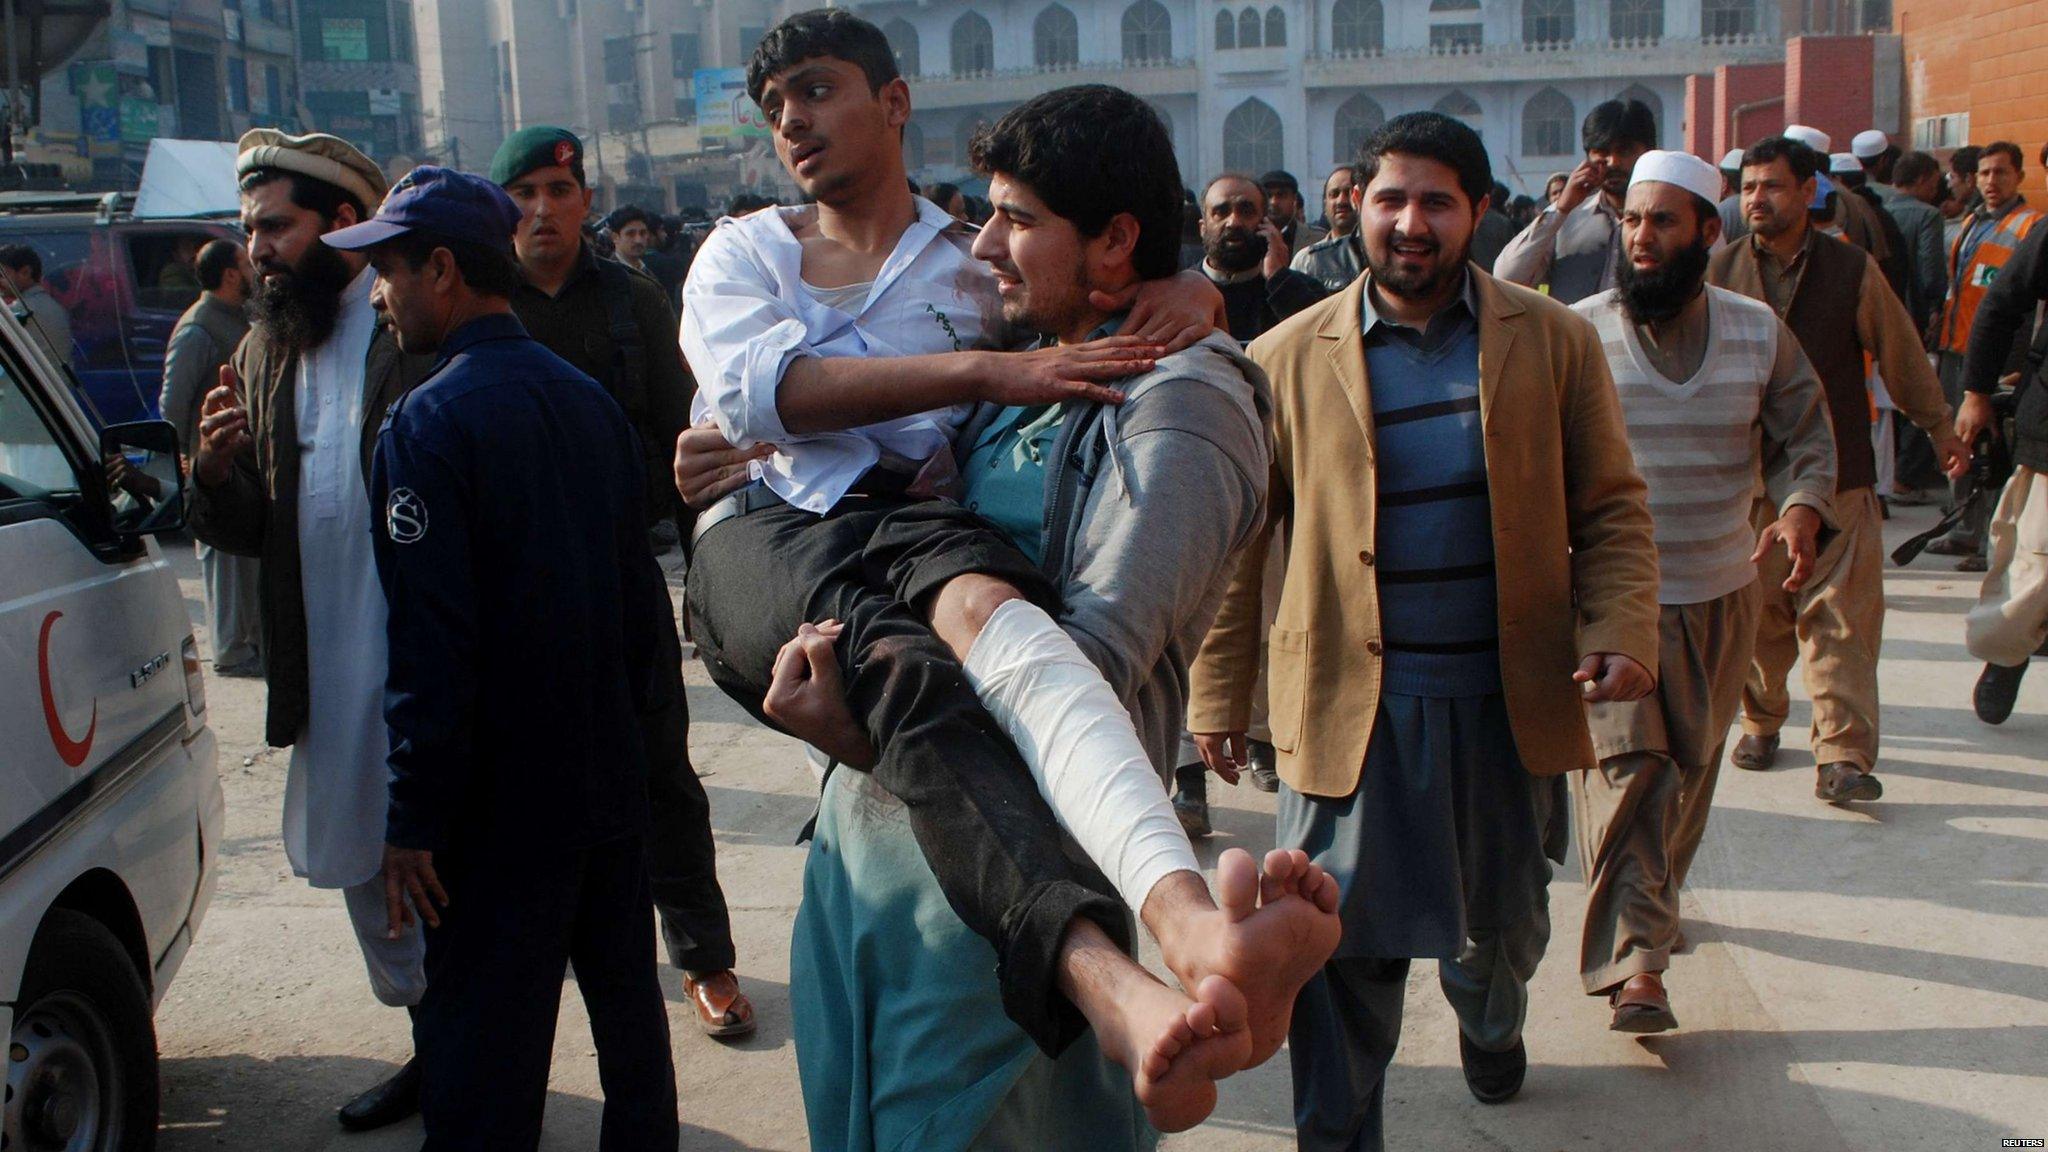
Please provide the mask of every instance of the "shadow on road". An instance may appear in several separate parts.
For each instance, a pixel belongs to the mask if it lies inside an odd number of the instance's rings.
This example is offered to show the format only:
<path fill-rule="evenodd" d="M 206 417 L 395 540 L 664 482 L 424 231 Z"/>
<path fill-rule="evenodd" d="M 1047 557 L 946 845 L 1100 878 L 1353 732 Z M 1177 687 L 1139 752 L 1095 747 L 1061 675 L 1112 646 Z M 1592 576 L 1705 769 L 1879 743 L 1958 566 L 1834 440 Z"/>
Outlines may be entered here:
<path fill-rule="evenodd" d="M 162 1115 L 158 1145 L 161 1152 L 240 1150 L 268 1152 L 323 1152 L 341 1148 L 353 1152 L 411 1152 L 420 1146 L 422 1131 L 416 1119 L 372 1134 L 346 1135 L 332 1117 L 334 1109 L 346 1099 L 397 1070 L 391 1063 L 355 1057 L 263 1057 L 231 1055 L 164 1059 L 162 1066 Z M 550 1091 L 547 1101 L 543 1152 L 595 1147 L 602 1114 L 601 1101 Z M 723 1133 L 684 1123 L 680 1147 L 694 1152 L 749 1152 L 756 1146 Z M 690 1103 L 684 1099 L 682 1109 L 687 1116 Z"/>
<path fill-rule="evenodd" d="M 1710 940 L 1824 966 L 1950 986 L 1971 993 L 1997 993 L 2048 1002 L 2048 968 L 2031 964 L 1958 955 L 1768 929 L 1719 924 L 1695 919 L 1687 921 L 1687 931 L 1695 943 Z M 2001 1044 L 2011 1032 L 2028 1030 L 2008 1028 L 1998 1031 Z M 1863 1035 L 1895 1036 L 1907 1033 L 1880 1032 Z M 1981 1052 L 1987 1045 L 1973 1042 L 1974 1049 Z"/>

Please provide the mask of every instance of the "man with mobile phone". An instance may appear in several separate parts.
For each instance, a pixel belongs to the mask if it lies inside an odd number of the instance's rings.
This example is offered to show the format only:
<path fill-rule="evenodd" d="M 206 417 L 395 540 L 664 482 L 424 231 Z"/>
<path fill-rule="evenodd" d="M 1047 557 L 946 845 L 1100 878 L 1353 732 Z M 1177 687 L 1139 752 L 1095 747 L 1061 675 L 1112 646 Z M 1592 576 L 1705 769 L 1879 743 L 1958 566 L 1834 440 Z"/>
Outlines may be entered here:
<path fill-rule="evenodd" d="M 1499 254 L 1491 271 L 1501 279 L 1533 288 L 1547 287 L 1550 297 L 1568 305 L 1614 287 L 1622 206 L 1637 157 L 1658 146 L 1655 115 L 1639 100 L 1611 100 L 1594 107 L 1581 125 L 1586 159 L 1572 171 L 1557 198 Z"/>

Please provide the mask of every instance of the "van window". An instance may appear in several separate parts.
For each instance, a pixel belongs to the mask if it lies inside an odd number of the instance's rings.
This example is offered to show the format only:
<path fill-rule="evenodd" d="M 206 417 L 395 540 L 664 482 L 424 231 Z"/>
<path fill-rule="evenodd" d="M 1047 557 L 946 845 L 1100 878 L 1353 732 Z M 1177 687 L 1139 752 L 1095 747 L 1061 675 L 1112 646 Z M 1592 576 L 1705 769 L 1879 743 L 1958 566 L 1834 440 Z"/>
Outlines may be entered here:
<path fill-rule="evenodd" d="M 49 501 L 53 497 L 69 497 L 58 502 L 72 506 L 80 490 L 78 480 L 70 462 L 43 418 L 31 405 L 6 367 L 0 364 L 0 502 L 31 500 Z"/>
<path fill-rule="evenodd" d="M 122 361 L 118 279 L 105 231 L 81 228 L 4 231 L 5 241 L 28 244 L 37 249 L 44 263 L 44 286 L 71 317 L 73 348 L 68 351 L 75 368 L 97 367 L 108 361 L 117 367 Z"/>
<path fill-rule="evenodd" d="M 198 252 L 214 235 L 204 231 L 130 233 L 127 238 L 130 261 L 135 277 L 138 305 L 142 308 L 181 313 L 198 298 L 201 289 L 195 268 Z"/>

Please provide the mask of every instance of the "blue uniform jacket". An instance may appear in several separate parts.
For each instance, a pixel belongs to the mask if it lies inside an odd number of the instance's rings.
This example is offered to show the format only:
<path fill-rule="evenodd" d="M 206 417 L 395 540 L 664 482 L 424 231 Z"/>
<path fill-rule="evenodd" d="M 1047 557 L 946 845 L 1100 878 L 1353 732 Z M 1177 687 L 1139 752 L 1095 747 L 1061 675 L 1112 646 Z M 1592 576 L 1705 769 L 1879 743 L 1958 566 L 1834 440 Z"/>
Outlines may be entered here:
<path fill-rule="evenodd" d="M 432 850 L 513 844 L 543 848 L 583 847 L 644 830 L 647 822 L 646 773 L 639 716 L 658 707 L 652 674 L 659 628 L 670 626 L 666 585 L 646 543 L 641 451 L 621 409 L 599 385 L 529 337 L 510 314 L 475 319 L 447 337 L 435 372 L 391 408 L 376 447 L 371 491 L 382 516 L 374 547 L 388 606 L 389 667 L 384 708 L 391 741 L 387 842 L 400 847 Z"/>

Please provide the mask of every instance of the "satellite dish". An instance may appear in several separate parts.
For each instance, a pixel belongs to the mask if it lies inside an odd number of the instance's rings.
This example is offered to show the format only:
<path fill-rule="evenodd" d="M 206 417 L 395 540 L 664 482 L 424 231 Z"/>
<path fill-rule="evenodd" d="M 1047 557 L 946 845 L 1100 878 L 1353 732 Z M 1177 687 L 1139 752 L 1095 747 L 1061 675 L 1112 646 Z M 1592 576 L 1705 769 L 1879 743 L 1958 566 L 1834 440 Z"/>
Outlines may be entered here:
<path fill-rule="evenodd" d="M 0 68 L 4 68 L 9 54 L 21 83 L 31 84 L 65 64 L 94 34 L 109 16 L 108 0 L 13 0 L 15 42 L 8 41 L 6 25 L 0 22 L 0 54 Z M 5 72 L 0 70 L 0 82 L 4 82 Z"/>

